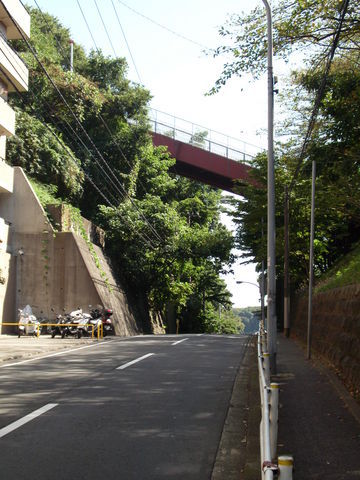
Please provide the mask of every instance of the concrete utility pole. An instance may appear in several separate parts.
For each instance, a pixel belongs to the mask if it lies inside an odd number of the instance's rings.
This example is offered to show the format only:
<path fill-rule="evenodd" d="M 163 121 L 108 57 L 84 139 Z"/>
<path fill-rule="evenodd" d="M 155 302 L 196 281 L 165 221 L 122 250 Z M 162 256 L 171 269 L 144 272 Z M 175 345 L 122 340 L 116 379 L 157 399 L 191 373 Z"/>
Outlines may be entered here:
<path fill-rule="evenodd" d="M 267 285 L 267 345 L 270 356 L 270 365 L 272 374 L 276 373 L 277 330 L 276 307 L 276 283 L 275 260 L 275 185 L 274 162 L 273 139 L 274 105 L 273 57 L 272 20 L 272 13 L 268 0 L 262 0 L 266 8 L 267 24 L 267 39 L 268 43 L 267 56 L 268 88 L 268 179 L 267 183 L 268 191 L 268 202 L 267 217 L 268 221 L 267 230 L 267 276 L 268 280 Z"/>
<path fill-rule="evenodd" d="M 311 214 L 310 237 L 310 248 L 309 271 L 309 285 L 308 308 L 308 318 L 307 341 L 307 358 L 310 359 L 311 357 L 311 351 L 312 329 L 312 304 L 313 282 L 314 258 L 314 230 L 315 208 L 315 193 L 316 171 L 316 163 L 314 159 L 312 162 L 312 184 L 311 207 Z"/>
<path fill-rule="evenodd" d="M 289 195 L 288 188 L 289 187 L 285 186 L 284 199 L 284 335 L 289 338 L 290 332 L 290 308 L 289 267 Z"/>

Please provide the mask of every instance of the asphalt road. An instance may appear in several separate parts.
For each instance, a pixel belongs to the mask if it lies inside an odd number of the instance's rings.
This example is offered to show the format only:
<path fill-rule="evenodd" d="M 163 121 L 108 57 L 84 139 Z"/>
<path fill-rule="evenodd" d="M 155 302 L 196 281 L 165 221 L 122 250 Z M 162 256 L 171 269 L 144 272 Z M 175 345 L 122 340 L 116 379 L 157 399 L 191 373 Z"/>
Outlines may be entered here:
<path fill-rule="evenodd" d="M 40 359 L 23 362 L 0 368 L 0 460 L 1 478 L 8 480 L 97 480 L 101 479 L 144 480 L 179 479 L 196 480 L 210 479 L 230 401 L 233 385 L 244 355 L 247 337 L 237 336 L 193 336 L 154 336 L 117 339 Z"/>

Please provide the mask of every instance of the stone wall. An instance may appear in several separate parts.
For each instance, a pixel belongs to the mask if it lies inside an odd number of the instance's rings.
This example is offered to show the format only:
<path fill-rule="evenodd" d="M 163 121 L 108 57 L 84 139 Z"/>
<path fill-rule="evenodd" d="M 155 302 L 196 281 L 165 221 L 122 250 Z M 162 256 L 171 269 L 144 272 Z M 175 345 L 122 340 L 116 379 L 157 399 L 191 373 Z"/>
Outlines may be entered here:
<path fill-rule="evenodd" d="M 312 334 L 312 350 L 322 355 L 332 364 L 356 397 L 360 398 L 360 284 L 344 287 L 313 295 Z M 292 302 L 291 323 L 291 333 L 305 343 L 307 339 L 308 297 L 304 295 Z"/>

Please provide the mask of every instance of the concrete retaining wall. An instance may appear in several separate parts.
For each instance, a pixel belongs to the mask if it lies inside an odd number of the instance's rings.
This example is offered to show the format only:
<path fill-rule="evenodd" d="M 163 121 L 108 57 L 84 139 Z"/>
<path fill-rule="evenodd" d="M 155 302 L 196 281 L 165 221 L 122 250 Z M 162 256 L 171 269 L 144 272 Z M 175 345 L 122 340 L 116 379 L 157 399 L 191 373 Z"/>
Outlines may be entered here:
<path fill-rule="evenodd" d="M 0 284 L 0 322 L 17 322 L 17 308 L 22 308 L 27 304 L 31 305 L 36 316 L 53 319 L 56 313 L 82 308 L 87 312 L 90 306 L 102 305 L 113 310 L 115 330 L 118 335 L 133 335 L 143 332 L 150 333 L 155 330 L 151 325 L 148 312 L 141 296 L 134 295 L 135 301 L 130 302 L 119 281 L 115 280 L 109 261 L 105 257 L 102 249 L 73 232 L 55 233 L 48 221 L 45 213 L 24 173 L 21 168 L 17 167 L 12 169 L 14 177 L 14 192 L 0 191 L 0 216 L 2 223 L 0 250 L 0 268 L 6 282 Z"/>
<path fill-rule="evenodd" d="M 328 359 L 354 393 L 360 398 L 360 284 L 336 289 L 314 295 L 313 300 L 312 341 L 312 349 Z M 291 324 L 291 332 L 305 343 L 307 335 L 307 297 L 305 295 L 292 302 Z"/>
<path fill-rule="evenodd" d="M 89 312 L 89 306 L 102 305 L 113 310 L 113 316 L 116 333 L 120 335 L 132 335 L 141 333 L 143 327 L 137 324 L 134 316 L 130 310 L 125 293 L 115 281 L 109 265 L 100 248 L 93 245 L 100 266 L 100 270 L 96 265 L 87 243 L 83 238 L 71 232 L 61 232 L 54 236 L 48 233 L 38 234 L 17 234 L 17 241 L 22 246 L 23 255 L 16 257 L 17 297 L 17 305 L 22 309 L 27 303 L 32 306 L 35 315 L 53 319 L 56 313 L 62 313 L 64 308 L 66 312 L 79 308 Z"/>

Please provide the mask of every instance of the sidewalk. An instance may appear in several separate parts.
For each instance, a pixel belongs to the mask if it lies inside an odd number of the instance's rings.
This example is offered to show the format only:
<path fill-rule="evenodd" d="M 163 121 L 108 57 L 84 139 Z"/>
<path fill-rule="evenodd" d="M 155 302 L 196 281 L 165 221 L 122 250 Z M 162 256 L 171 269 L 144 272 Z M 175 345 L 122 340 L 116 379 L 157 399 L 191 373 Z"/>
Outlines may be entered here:
<path fill-rule="evenodd" d="M 278 374 L 271 380 L 280 384 L 279 401 L 279 418 L 278 455 L 287 454 L 293 455 L 295 468 L 293 480 L 360 480 L 360 407 L 345 389 L 337 377 L 317 360 L 310 361 L 306 360 L 305 353 L 292 339 L 287 339 L 279 332 L 278 337 L 278 355 L 277 362 Z M 259 427 L 261 418 L 256 346 L 254 342 L 249 348 L 243 366 L 236 379 L 228 417 L 226 421 L 218 456 L 212 480 L 261 480 Z"/>
<path fill-rule="evenodd" d="M 280 397 L 278 448 L 278 454 L 293 454 L 295 468 L 294 479 L 318 480 L 322 479 L 331 480 L 351 480 L 360 479 L 360 407 L 351 397 L 334 374 L 330 372 L 316 360 L 312 361 L 306 360 L 304 351 L 291 339 L 286 339 L 279 332 L 278 337 L 278 354 L 277 364 L 278 374 L 271 380 L 280 383 Z"/>
<path fill-rule="evenodd" d="M 53 340 L 50 336 L 30 337 L 32 336 L 23 336 L 19 338 L 15 335 L 8 335 L 4 334 L 0 336 L 0 367 L 3 365 L 30 359 L 37 356 L 42 356 L 68 349 L 72 349 L 98 341 L 90 338 L 84 338 L 78 339 L 68 338 L 62 339 L 56 336 Z"/>

